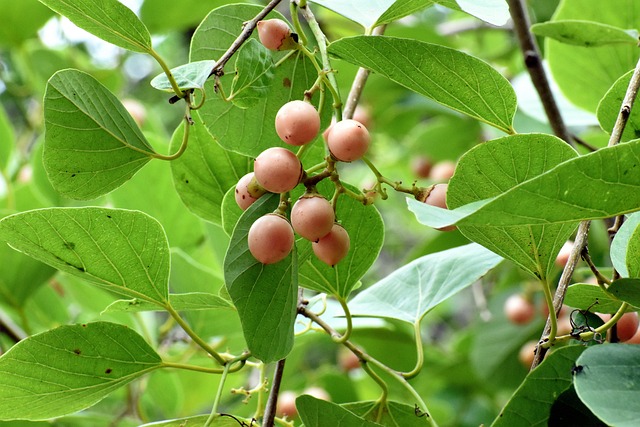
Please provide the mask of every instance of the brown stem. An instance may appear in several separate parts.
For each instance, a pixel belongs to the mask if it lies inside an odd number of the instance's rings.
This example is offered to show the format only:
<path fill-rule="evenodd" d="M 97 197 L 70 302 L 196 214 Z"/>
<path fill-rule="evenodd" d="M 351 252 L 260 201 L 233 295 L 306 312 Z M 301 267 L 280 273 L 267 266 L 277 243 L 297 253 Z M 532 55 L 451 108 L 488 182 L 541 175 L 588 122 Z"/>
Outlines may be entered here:
<path fill-rule="evenodd" d="M 273 380 L 265 410 L 262 426 L 265 427 L 273 427 L 275 420 L 277 403 L 279 392 L 285 364 L 285 358 L 276 363 Z"/>
<path fill-rule="evenodd" d="M 353 82 L 344 107 L 343 110 L 343 119 L 350 119 L 352 118 L 356 107 L 359 101 L 370 72 L 367 68 L 359 68 Z M 387 25 L 383 25 L 375 28 L 372 32 L 372 36 L 383 35 Z"/>
<path fill-rule="evenodd" d="M 272 0 L 265 6 L 263 10 L 259 13 L 251 20 L 245 23 L 244 23 L 242 32 L 240 34 L 227 50 L 216 63 L 209 74 L 211 76 L 215 75 L 219 77 L 223 75 L 224 73 L 223 69 L 225 65 L 251 35 L 253 31 L 256 27 L 258 22 L 262 20 L 269 13 L 279 4 L 281 0 Z"/>
<path fill-rule="evenodd" d="M 628 120 L 640 87 L 640 59 L 636 66 L 630 81 L 617 118 L 608 143 L 609 147 L 616 145 L 620 142 L 623 132 Z"/>
<path fill-rule="evenodd" d="M 535 88 L 538 93 L 551 127 L 555 135 L 567 142 L 568 144 L 573 145 L 572 139 L 561 116 L 559 109 L 551 90 L 547 76 L 543 67 L 539 48 L 535 38 L 530 31 L 530 21 L 524 0 L 508 0 L 510 12 L 519 43 L 524 56 L 524 62 L 529 73 Z"/>

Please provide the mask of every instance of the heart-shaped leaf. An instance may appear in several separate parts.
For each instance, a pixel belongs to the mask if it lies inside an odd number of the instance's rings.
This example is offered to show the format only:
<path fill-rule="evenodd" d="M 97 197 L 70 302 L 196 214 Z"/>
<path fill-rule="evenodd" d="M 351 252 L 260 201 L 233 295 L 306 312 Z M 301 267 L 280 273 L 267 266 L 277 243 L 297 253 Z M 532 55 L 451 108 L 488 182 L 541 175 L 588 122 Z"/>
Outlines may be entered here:
<path fill-rule="evenodd" d="M 115 390 L 143 375 L 162 366 L 161 358 L 145 341 L 141 336 L 126 326 L 104 322 L 74 325 L 67 325 L 32 336 L 18 343 L 0 358 L 0 420 L 22 419 L 27 420 L 42 420 L 70 414 L 91 406 Z"/>
<path fill-rule="evenodd" d="M 139 211 L 87 207 L 83 208 L 50 208 L 23 212 L 0 219 L 0 239 L 4 240 L 17 250 L 60 270 L 77 276 L 117 293 L 164 306 L 168 297 L 168 280 L 170 259 L 168 243 L 164 231 L 159 223 L 149 216 Z"/>
<path fill-rule="evenodd" d="M 407 88 L 436 101 L 448 107 L 491 125 L 507 133 L 514 133 L 512 125 L 517 103 L 515 92 L 507 80 L 487 63 L 460 51 L 442 46 L 409 39 L 383 36 L 359 36 L 340 39 L 329 46 L 329 53 L 353 64 L 367 68 Z"/>
<path fill-rule="evenodd" d="M 401 320 L 413 324 L 419 322 L 431 309 L 461 290 L 469 286 L 501 262 L 502 258 L 479 245 L 474 243 L 424 256 L 398 269 L 383 279 L 358 294 L 349 304 L 353 316 L 381 317 Z"/>
<path fill-rule="evenodd" d="M 97 2 L 93 0 L 39 0 L 44 4 L 56 12 L 66 17 L 79 27 L 104 40 L 123 48 L 133 51 L 147 53 L 152 51 L 151 37 L 147 28 L 138 18 L 134 12 L 117 0 L 101 0 Z"/>
<path fill-rule="evenodd" d="M 61 70 L 53 75 L 47 85 L 44 102 L 45 134 L 44 165 L 52 185 L 60 193 L 70 198 L 85 200 L 96 198 L 113 190 L 129 179 L 150 160 L 154 152 L 131 116 L 115 95 L 91 76 L 78 70 Z"/>

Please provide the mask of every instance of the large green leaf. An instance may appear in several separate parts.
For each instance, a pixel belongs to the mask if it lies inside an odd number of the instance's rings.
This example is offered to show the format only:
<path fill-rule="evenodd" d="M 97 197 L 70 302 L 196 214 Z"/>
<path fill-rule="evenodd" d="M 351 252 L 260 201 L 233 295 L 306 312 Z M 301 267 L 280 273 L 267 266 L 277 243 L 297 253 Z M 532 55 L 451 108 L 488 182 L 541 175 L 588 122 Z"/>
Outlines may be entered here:
<path fill-rule="evenodd" d="M 222 203 L 225 193 L 237 183 L 240 178 L 249 171 L 249 159 L 242 155 L 223 149 L 211 135 L 207 129 L 199 114 L 195 111 L 192 118 L 195 122 L 190 131 L 188 148 L 181 157 L 171 162 L 171 166 L 175 188 L 186 206 L 194 213 L 204 219 L 219 224 L 222 220 L 221 211 Z M 180 124 L 172 139 L 172 150 L 176 150 L 182 141 L 183 129 L 184 124 Z"/>
<path fill-rule="evenodd" d="M 582 402 L 599 418 L 608 424 L 618 427 L 629 427 L 636 426 L 640 415 L 640 406 L 634 403 L 640 399 L 640 346 L 621 344 L 607 344 L 588 347 L 577 360 L 575 365 L 581 369 L 575 376 L 575 389 Z"/>
<path fill-rule="evenodd" d="M 536 24 L 531 27 L 532 32 L 538 36 L 549 37 L 564 43 L 587 47 L 596 47 L 611 44 L 624 43 L 636 45 L 638 41 L 638 36 L 637 31 L 628 31 L 612 26 L 590 21 L 578 20 L 556 20 L 558 21 L 540 23 Z"/>
<path fill-rule="evenodd" d="M 19 1 L 9 0 L 0 0 L 0 15 L 6 23 L 11 23 L 11 25 L 4 25 L 0 26 L 0 45 L 9 46 L 17 46 L 28 39 L 37 37 L 37 31 L 50 19 L 53 14 L 51 10 L 39 3 L 38 0 L 23 0 Z"/>
<path fill-rule="evenodd" d="M 600 149 L 595 152 L 566 161 L 547 172 L 516 186 L 496 197 L 475 202 L 450 210 L 441 209 L 413 200 L 408 200 L 410 208 L 422 223 L 437 228 L 452 224 L 482 226 L 497 226 L 540 225 L 558 223 L 570 223 L 583 220 L 607 218 L 640 210 L 640 191 L 636 191 L 640 186 L 640 175 L 634 171 L 640 164 L 640 139 L 626 143 Z M 600 197 L 592 197 L 595 193 Z"/>
<path fill-rule="evenodd" d="M 168 297 L 169 251 L 167 240 L 161 225 L 154 219 L 139 211 L 87 207 L 83 208 L 51 208 L 28 211 L 9 216 L 0 221 L 0 239 L 7 241 L 12 247 L 60 270 L 80 277 L 114 292 L 165 306 Z"/>
<path fill-rule="evenodd" d="M 542 364 L 532 371 L 507 403 L 491 426 L 498 427 L 503 426 L 507 427 L 516 426 L 546 426 L 550 415 L 551 407 L 559 395 L 572 385 L 572 369 L 577 358 L 586 348 L 582 346 L 566 346 L 553 352 L 544 360 Z"/>
<path fill-rule="evenodd" d="M 633 307 L 640 307 L 640 278 L 628 279 L 630 278 L 622 278 L 612 282 L 610 286 L 607 289 L 610 295 L 612 295 L 621 301 L 625 301 Z M 598 306 L 597 311 L 600 311 Z"/>
<path fill-rule="evenodd" d="M 610 134 L 614 127 L 633 73 L 633 69 L 619 78 L 607 92 L 599 103 L 597 110 L 597 115 L 599 123 L 603 130 Z M 637 106 L 631 110 L 621 138 L 624 141 L 640 138 L 640 109 Z"/>
<path fill-rule="evenodd" d="M 267 148 L 274 146 L 287 146 L 277 135 L 274 128 L 275 116 L 280 107 L 292 99 L 302 99 L 305 92 L 312 87 L 317 78 L 317 72 L 308 58 L 297 52 L 278 65 L 273 71 L 273 76 L 267 89 L 260 99 L 248 108 L 242 108 L 222 99 L 214 93 L 213 83 L 207 83 L 206 88 L 208 99 L 199 111 L 204 122 L 211 133 L 223 148 L 254 157 Z M 237 4 L 220 7 L 212 11 L 199 26 L 192 39 L 190 57 L 191 61 L 219 58 L 233 42 L 242 29 L 243 23 L 251 19 L 262 9 L 258 6 L 245 4 Z M 327 93 L 321 113 L 323 127 L 328 126 L 330 119 L 332 101 Z M 235 74 L 226 68 L 226 75 L 221 78 L 221 83 L 228 94 Z M 273 60 L 278 61 L 288 53 L 282 52 L 272 52 Z M 285 19 L 279 13 L 273 12 L 266 18 L 276 18 Z M 319 97 L 317 91 L 312 100 L 314 105 L 318 107 Z M 320 135 L 315 141 L 321 142 Z M 252 75 L 250 67 L 248 75 Z"/>
<path fill-rule="evenodd" d="M 507 80 L 488 64 L 474 57 L 454 49 L 414 40 L 382 36 L 373 37 L 358 36 L 338 40 L 329 46 L 330 53 L 349 62 L 376 72 L 405 87 L 434 100 L 446 106 L 487 123 L 507 133 L 514 133 L 512 125 L 517 103 L 515 92 Z"/>
<path fill-rule="evenodd" d="M 619 77 L 635 66 L 639 54 L 637 47 L 629 44 L 609 45 L 598 47 L 583 47 L 565 44 L 551 39 L 546 39 L 546 55 L 553 77 L 566 97 L 575 104 L 594 113 L 599 102 L 606 92 Z M 552 21 L 583 20 L 604 24 L 623 29 L 638 28 L 637 16 L 640 16 L 640 3 L 634 0 L 621 0 L 605 2 L 598 0 L 562 0 Z M 584 73 L 576 73 L 575 70 L 590 70 Z"/>
<path fill-rule="evenodd" d="M 134 12 L 117 0 L 39 0 L 44 4 L 56 12 L 68 18 L 79 27 L 108 42 L 129 50 L 146 53 L 152 51 L 151 37 L 146 27 L 137 17 Z"/>
<path fill-rule="evenodd" d="M 447 196 L 447 204 L 452 209 L 481 200 L 499 196 L 505 192 L 551 169 L 564 161 L 575 157 L 576 153 L 569 145 L 550 135 L 536 134 L 510 136 L 494 140 L 477 146 L 462 156 L 457 165 L 455 176 L 450 180 Z M 554 267 L 554 261 L 559 250 L 574 229 L 576 224 L 564 224 L 512 227 L 459 226 L 460 230 L 466 237 L 511 260 L 532 274 L 541 277 L 546 277 Z"/>
<path fill-rule="evenodd" d="M 256 260 L 248 250 L 247 236 L 249 229 L 255 220 L 263 215 L 274 211 L 278 204 L 278 195 L 264 195 L 246 210 L 234 230 L 224 262 L 225 282 L 229 293 L 238 311 L 247 343 L 252 355 L 266 363 L 282 359 L 288 354 L 293 345 L 293 328 L 297 311 L 298 278 L 296 253 L 295 249 L 286 259 L 274 264 L 265 265 Z"/>
<path fill-rule="evenodd" d="M 169 294 L 169 304 L 177 311 L 193 311 L 204 310 L 233 309 L 231 303 L 220 296 L 202 292 L 194 292 L 182 294 Z M 117 312 L 128 312 L 161 311 L 163 308 L 147 301 L 136 299 L 130 300 L 118 300 L 109 305 L 102 313 Z"/>
<path fill-rule="evenodd" d="M 0 300 L 7 303 L 15 308 L 22 307 L 29 297 L 41 286 L 54 275 L 55 271 L 54 269 L 42 263 L 12 249 L 7 245 L 3 243 L 0 246 L 0 258 L 2 261 L 2 268 L 0 268 Z"/>
<path fill-rule="evenodd" d="M 640 277 L 640 262 L 639 258 L 640 254 L 640 248 L 637 247 L 638 243 L 640 228 L 640 213 L 636 213 L 628 216 L 616 234 L 611 244 L 610 256 L 614 267 L 621 277 Z M 631 262 L 634 275 L 630 274 L 629 264 Z"/>
<path fill-rule="evenodd" d="M 600 313 L 607 313 L 612 314 L 616 312 L 622 304 L 621 300 L 615 298 L 610 294 L 604 292 L 599 286 L 593 284 L 577 283 L 568 287 L 567 292 L 565 296 L 564 303 L 568 306 L 583 310 L 592 309 Z"/>
<path fill-rule="evenodd" d="M 429 419 L 426 415 L 419 416 L 416 412 L 416 407 L 392 401 L 387 401 L 384 405 L 379 422 L 378 423 L 387 427 L 415 427 L 428 426 L 432 425 Z M 362 401 L 341 405 L 346 409 L 370 421 L 374 421 L 378 415 L 379 411 L 380 402 L 372 401 Z"/>
<path fill-rule="evenodd" d="M 257 40 L 253 39 L 249 39 L 240 49 L 237 53 L 235 65 L 235 73 L 230 92 L 229 99 L 237 106 L 241 108 L 248 108 L 267 96 L 274 74 L 273 69 L 274 65 L 272 56 L 267 48 Z"/>
<path fill-rule="evenodd" d="M 396 0 L 377 20 L 373 26 L 377 26 L 387 24 L 433 5 L 433 1 L 429 0 Z"/>
<path fill-rule="evenodd" d="M 296 399 L 296 405 L 301 419 L 306 427 L 371 427 L 382 426 L 380 424 L 365 420 L 337 404 L 316 398 L 309 395 L 302 395 Z"/>
<path fill-rule="evenodd" d="M 301 239 L 296 243 L 299 253 L 299 262 L 300 286 L 346 299 L 377 258 L 384 240 L 384 226 L 379 211 L 372 205 L 367 206 L 349 197 L 343 196 L 338 200 L 336 215 L 342 226 L 347 230 L 350 240 L 350 247 L 348 255 L 336 265 L 332 267 L 321 261 L 314 255 L 311 242 L 305 239 Z M 332 193 L 326 187 L 334 187 L 324 184 L 319 187 L 325 196 L 330 198 Z M 353 187 L 348 187 L 354 191 L 358 191 Z"/>
<path fill-rule="evenodd" d="M 357 295 L 349 304 L 352 314 L 357 316 L 382 317 L 401 320 L 413 324 L 417 323 L 434 307 L 461 290 L 469 286 L 501 262 L 502 258 L 479 245 L 473 243 L 467 245 L 424 256 L 398 269 L 386 277 Z"/>
<path fill-rule="evenodd" d="M 20 419 L 31 420 L 41 420 L 73 413 L 93 405 L 118 388 L 161 366 L 161 359 L 142 337 L 126 326 L 104 322 L 85 324 L 67 325 L 27 338 L 14 346 L 0 358 L 0 420 Z"/>
<path fill-rule="evenodd" d="M 150 160 L 153 150 L 129 113 L 114 94 L 88 74 L 75 70 L 58 71 L 48 82 L 44 101 L 45 135 L 44 164 L 50 179 L 55 189 L 65 196 L 76 199 L 92 199 L 112 191 L 129 179 Z"/>
<path fill-rule="evenodd" d="M 182 0 L 178 1 L 154 0 L 144 0 L 140 9 L 140 15 L 142 20 L 153 34 L 160 33 L 175 32 L 178 30 L 186 30 L 190 28 L 195 28 L 210 11 L 215 7 L 231 3 L 238 2 L 234 0 Z M 166 18 L 171 16 L 171 20 Z"/>

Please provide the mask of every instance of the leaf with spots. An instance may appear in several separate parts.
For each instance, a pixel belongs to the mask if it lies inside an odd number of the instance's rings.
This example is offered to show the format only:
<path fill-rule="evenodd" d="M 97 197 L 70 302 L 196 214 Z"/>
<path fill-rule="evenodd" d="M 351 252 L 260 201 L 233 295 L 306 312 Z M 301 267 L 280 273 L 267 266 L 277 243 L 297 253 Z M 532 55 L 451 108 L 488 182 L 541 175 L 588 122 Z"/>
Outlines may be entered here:
<path fill-rule="evenodd" d="M 161 358 L 137 333 L 125 326 L 106 322 L 96 322 L 87 324 L 67 325 L 29 337 L 15 345 L 0 358 L 0 420 L 42 420 L 70 414 L 92 406 L 112 392 L 137 378 L 162 366 Z"/>
<path fill-rule="evenodd" d="M 0 239 L 9 243 L 13 248 L 62 271 L 78 276 L 110 291 L 163 306 L 167 305 L 170 256 L 168 244 L 163 228 L 155 219 L 139 211 L 90 207 L 77 208 L 52 208 L 27 211 L 6 217 L 0 221 Z"/>
<path fill-rule="evenodd" d="M 60 194 L 73 199 L 86 200 L 93 199 L 108 193 L 121 185 L 129 179 L 156 154 L 131 116 L 116 96 L 90 75 L 76 70 L 68 69 L 57 72 L 48 81 L 44 100 L 45 142 L 43 157 L 44 165 L 52 185 Z"/>

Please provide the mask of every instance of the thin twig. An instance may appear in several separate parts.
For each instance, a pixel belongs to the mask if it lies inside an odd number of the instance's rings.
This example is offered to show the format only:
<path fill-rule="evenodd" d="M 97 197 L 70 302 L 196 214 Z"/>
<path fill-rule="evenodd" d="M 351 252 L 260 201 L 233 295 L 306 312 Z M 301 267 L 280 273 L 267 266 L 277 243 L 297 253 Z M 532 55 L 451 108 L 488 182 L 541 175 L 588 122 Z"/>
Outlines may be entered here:
<path fill-rule="evenodd" d="M 370 72 L 368 69 L 360 67 L 358 70 L 345 103 L 343 111 L 343 119 L 351 119 L 359 102 L 363 90 Z M 375 28 L 372 32 L 372 36 L 383 35 L 387 25 L 383 25 Z"/>
<path fill-rule="evenodd" d="M 563 120 L 556 102 L 551 90 L 547 76 L 543 67 L 539 48 L 535 38 L 530 31 L 530 21 L 524 0 L 508 0 L 510 12 L 521 49 L 524 56 L 524 62 L 529 73 L 535 88 L 538 93 L 551 127 L 555 135 L 567 142 L 568 144 L 573 145 L 573 141 L 569 133 Z"/>
<path fill-rule="evenodd" d="M 265 427 L 273 427 L 275 419 L 278 397 L 285 364 L 285 358 L 276 363 L 273 380 L 265 410 L 262 426 Z"/>
<path fill-rule="evenodd" d="M 16 343 L 28 337 L 28 334 L 25 332 L 7 316 L 0 310 L 0 334 L 6 334 L 10 339 Z"/>
<path fill-rule="evenodd" d="M 640 60 L 639 60 L 630 81 L 617 118 L 608 143 L 608 148 L 617 145 L 620 141 L 628 120 L 640 87 Z"/>
<path fill-rule="evenodd" d="M 598 148 L 588 143 L 581 138 L 574 134 L 571 135 L 571 136 L 574 142 L 575 141 L 578 145 L 582 146 L 588 150 L 592 152 L 594 152 L 598 150 Z"/>
<path fill-rule="evenodd" d="M 262 20 L 268 14 L 279 4 L 281 0 L 272 0 L 265 6 L 263 10 L 259 13 L 251 20 L 244 23 L 242 32 L 240 34 L 227 50 L 216 63 L 209 74 L 211 76 L 215 75 L 219 77 L 223 75 L 224 73 L 223 69 L 225 65 L 251 35 L 253 31 L 256 27 L 258 22 Z"/>

